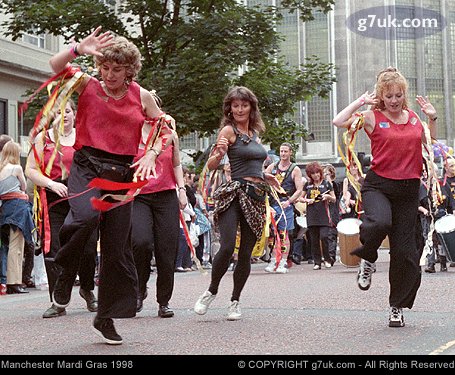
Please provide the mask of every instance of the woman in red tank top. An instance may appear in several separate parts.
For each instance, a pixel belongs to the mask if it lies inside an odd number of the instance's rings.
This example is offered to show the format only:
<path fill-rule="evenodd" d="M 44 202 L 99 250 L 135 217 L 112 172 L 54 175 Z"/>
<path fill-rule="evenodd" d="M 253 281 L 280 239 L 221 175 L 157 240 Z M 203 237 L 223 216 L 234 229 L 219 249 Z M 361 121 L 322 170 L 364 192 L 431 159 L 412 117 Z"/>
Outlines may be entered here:
<path fill-rule="evenodd" d="M 58 111 L 52 128 L 36 137 L 34 146 L 35 152 L 29 153 L 25 172 L 27 177 L 38 187 L 43 211 L 40 219 L 43 224 L 43 230 L 41 236 L 45 261 L 45 267 L 48 280 L 50 298 L 51 302 L 55 283 L 62 268 L 53 261 L 60 247 L 59 232 L 70 209 L 69 201 L 64 199 L 68 196 L 67 181 L 74 155 L 74 145 L 76 137 L 76 131 L 74 127 L 75 111 L 75 103 L 70 99 L 66 104 L 65 110 L 63 114 Z M 98 235 L 96 227 L 90 239 L 86 241 L 79 269 L 80 289 L 79 293 L 86 301 L 89 312 L 97 312 L 97 300 L 93 292 L 94 288 L 94 278 L 96 266 L 97 244 Z M 52 318 L 66 315 L 66 309 L 57 307 L 52 303 L 51 307 L 44 312 L 43 318 Z M 60 145 L 54 158 L 57 138 Z M 59 128 L 62 115 L 63 117 L 63 129 Z M 52 161 L 49 171 L 46 170 L 50 161 Z"/>
<path fill-rule="evenodd" d="M 161 141 L 146 150 L 137 161 L 133 163 L 143 132 L 149 128 L 143 123 L 146 118 L 157 119 L 164 116 L 149 91 L 136 84 L 135 79 L 141 68 L 141 55 L 138 48 L 124 37 L 115 37 L 108 32 L 101 33 L 101 27 L 97 27 L 94 32 L 67 50 L 62 50 L 50 59 L 51 68 L 57 73 L 70 68 L 69 63 L 78 55 L 93 55 L 101 79 L 84 75 L 80 77 L 75 91 L 79 95 L 76 125 L 77 129 L 74 158 L 68 183 L 68 194 L 74 196 L 69 200 L 70 211 L 60 231 L 61 246 L 54 261 L 64 268 L 55 284 L 53 302 L 58 308 L 65 308 L 70 302 L 72 287 L 82 253 L 82 246 L 88 239 L 95 228 L 99 225 L 101 254 L 98 295 L 98 311 L 93 323 L 93 330 L 108 344 L 115 345 L 122 344 L 122 338 L 115 329 L 113 319 L 134 317 L 137 309 L 137 276 L 131 246 L 132 201 L 126 201 L 111 207 L 111 201 L 102 201 L 109 209 L 102 214 L 93 208 L 91 202 L 100 202 L 108 193 L 110 197 L 120 194 L 115 190 L 115 184 L 110 184 L 103 190 L 86 188 L 96 177 L 119 183 L 132 183 L 133 175 L 142 180 L 150 178 L 155 167 L 155 161 L 161 150 Z"/>
<path fill-rule="evenodd" d="M 364 215 L 360 231 L 362 246 L 351 252 L 362 258 L 357 278 L 358 285 L 361 290 L 368 290 L 371 285 L 372 274 L 376 269 L 375 263 L 378 257 L 378 249 L 388 234 L 390 242 L 390 262 L 389 271 L 390 289 L 389 302 L 390 306 L 389 327 L 404 327 L 403 308 L 412 308 L 421 280 L 421 272 L 419 262 L 420 257 L 415 240 L 415 227 L 418 204 L 418 196 L 422 163 L 422 141 L 425 142 L 424 127 L 417 114 L 409 108 L 408 97 L 408 85 L 404 76 L 396 68 L 387 68 L 379 73 L 375 92 L 370 94 L 368 91 L 341 111 L 333 120 L 334 126 L 352 129 L 361 122 L 354 122 L 357 115 L 353 114 L 366 104 L 375 107 L 360 113 L 364 119 L 364 129 L 371 142 L 372 156 L 373 160 L 361 190 Z M 436 128 L 436 110 L 426 97 L 417 96 L 417 102 L 424 114 L 428 116 L 430 135 L 435 138 Z"/>

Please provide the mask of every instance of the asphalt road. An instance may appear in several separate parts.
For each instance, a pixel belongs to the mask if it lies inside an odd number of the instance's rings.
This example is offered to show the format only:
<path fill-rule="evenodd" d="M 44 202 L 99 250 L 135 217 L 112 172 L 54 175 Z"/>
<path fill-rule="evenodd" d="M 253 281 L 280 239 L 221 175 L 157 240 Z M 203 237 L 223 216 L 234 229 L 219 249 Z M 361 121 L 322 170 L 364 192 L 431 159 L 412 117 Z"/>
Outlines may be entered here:
<path fill-rule="evenodd" d="M 155 289 L 155 274 L 149 282 L 149 295 L 144 304 L 144 310 L 132 319 L 116 320 L 116 328 L 123 338 L 123 345 L 111 346 L 103 344 L 90 328 L 95 314 L 86 311 L 84 301 L 79 297 L 77 286 L 73 290 L 73 297 L 66 316 L 45 320 L 40 316 L 49 306 L 47 291 L 31 289 L 29 294 L 0 296 L 0 355 L 78 356 L 119 355 L 123 356 L 184 355 L 247 355 L 272 356 L 277 355 L 318 356 L 390 356 L 455 355 L 455 268 L 449 268 L 449 272 L 441 273 L 429 274 L 423 273 L 421 286 L 413 309 L 404 311 L 406 326 L 402 328 L 388 328 L 388 250 L 381 250 L 370 291 L 361 291 L 355 284 L 357 268 L 347 268 L 337 262 L 332 269 L 313 270 L 312 265 L 304 264 L 292 267 L 288 274 L 269 274 L 264 271 L 265 263 L 254 264 L 241 298 L 242 320 L 233 322 L 226 319 L 232 284 L 232 272 L 228 271 L 223 279 L 216 299 L 206 315 L 200 316 L 191 311 L 196 299 L 208 286 L 211 275 L 197 272 L 175 273 L 175 289 L 171 304 L 176 316 L 167 320 L 157 317 L 157 305 L 154 299 Z"/>

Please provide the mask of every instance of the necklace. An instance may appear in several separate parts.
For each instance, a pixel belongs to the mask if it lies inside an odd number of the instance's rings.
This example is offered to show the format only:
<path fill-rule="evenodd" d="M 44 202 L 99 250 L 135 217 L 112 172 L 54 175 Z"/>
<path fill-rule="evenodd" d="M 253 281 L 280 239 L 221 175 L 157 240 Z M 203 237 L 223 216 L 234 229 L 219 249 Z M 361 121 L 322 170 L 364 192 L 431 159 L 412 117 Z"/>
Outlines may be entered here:
<path fill-rule="evenodd" d="M 236 128 L 238 133 L 237 134 L 240 140 L 245 144 L 247 144 L 251 142 L 252 138 L 247 134 L 243 133 L 237 128 Z"/>
<path fill-rule="evenodd" d="M 103 89 L 107 95 L 115 100 L 119 100 L 123 98 L 126 94 L 128 90 L 128 88 L 124 83 L 123 90 L 121 93 L 121 94 L 116 95 L 111 92 L 108 88 L 104 82 L 102 84 Z"/>
<path fill-rule="evenodd" d="M 59 136 L 63 137 L 68 137 L 72 135 L 74 129 L 72 128 L 70 132 L 67 134 L 64 133 Z"/>

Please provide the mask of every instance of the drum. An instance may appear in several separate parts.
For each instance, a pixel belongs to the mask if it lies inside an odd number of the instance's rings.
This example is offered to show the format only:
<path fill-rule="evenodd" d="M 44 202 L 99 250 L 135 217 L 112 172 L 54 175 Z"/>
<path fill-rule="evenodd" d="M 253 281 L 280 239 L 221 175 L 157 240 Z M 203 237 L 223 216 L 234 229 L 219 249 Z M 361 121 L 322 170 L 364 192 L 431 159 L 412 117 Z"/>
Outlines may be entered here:
<path fill-rule="evenodd" d="M 355 267 L 359 266 L 360 262 L 360 258 L 354 255 L 351 255 L 350 252 L 361 245 L 359 232 L 360 228 L 361 220 L 354 218 L 347 218 L 340 221 L 337 226 L 338 236 L 339 240 L 340 256 L 340 261 L 344 266 L 349 267 Z"/>
<path fill-rule="evenodd" d="M 455 262 L 455 215 L 450 214 L 438 219 L 435 223 L 435 229 L 439 236 L 446 250 L 447 257 L 450 262 Z"/>

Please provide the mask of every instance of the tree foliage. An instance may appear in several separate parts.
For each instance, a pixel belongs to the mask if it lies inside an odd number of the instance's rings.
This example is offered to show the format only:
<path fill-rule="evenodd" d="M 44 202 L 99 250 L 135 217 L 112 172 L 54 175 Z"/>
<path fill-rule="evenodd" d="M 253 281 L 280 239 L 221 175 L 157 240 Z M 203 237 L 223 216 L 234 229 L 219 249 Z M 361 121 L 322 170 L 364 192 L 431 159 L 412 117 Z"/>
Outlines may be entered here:
<path fill-rule="evenodd" d="M 233 0 L 135 0 L 123 1 L 117 10 L 95 0 L 3 0 L 0 4 L 0 9 L 11 17 L 2 24 L 6 34 L 17 40 L 24 32 L 59 34 L 69 41 L 73 38 L 79 40 L 89 34 L 98 25 L 130 39 L 139 47 L 143 56 L 143 67 L 138 81 L 144 87 L 155 90 L 163 100 L 165 110 L 177 120 L 180 135 L 197 130 L 201 135 L 209 135 L 218 129 L 222 101 L 229 87 L 233 85 L 245 85 L 252 89 L 258 97 L 267 128 L 284 124 L 294 111 L 296 102 L 309 99 L 315 95 L 327 96 L 334 80 L 332 65 L 322 63 L 315 58 L 309 59 L 301 69 L 287 66 L 279 56 L 280 37 L 275 30 L 275 26 L 281 19 L 281 8 L 247 8 Z M 302 20 L 310 20 L 314 11 L 327 12 L 334 2 L 330 0 L 310 0 L 296 1 L 284 0 L 280 3 L 291 11 L 299 10 Z M 246 66 L 246 72 L 240 77 L 237 73 L 240 66 Z M 296 131 L 289 130 L 285 135 L 294 136 Z"/>

